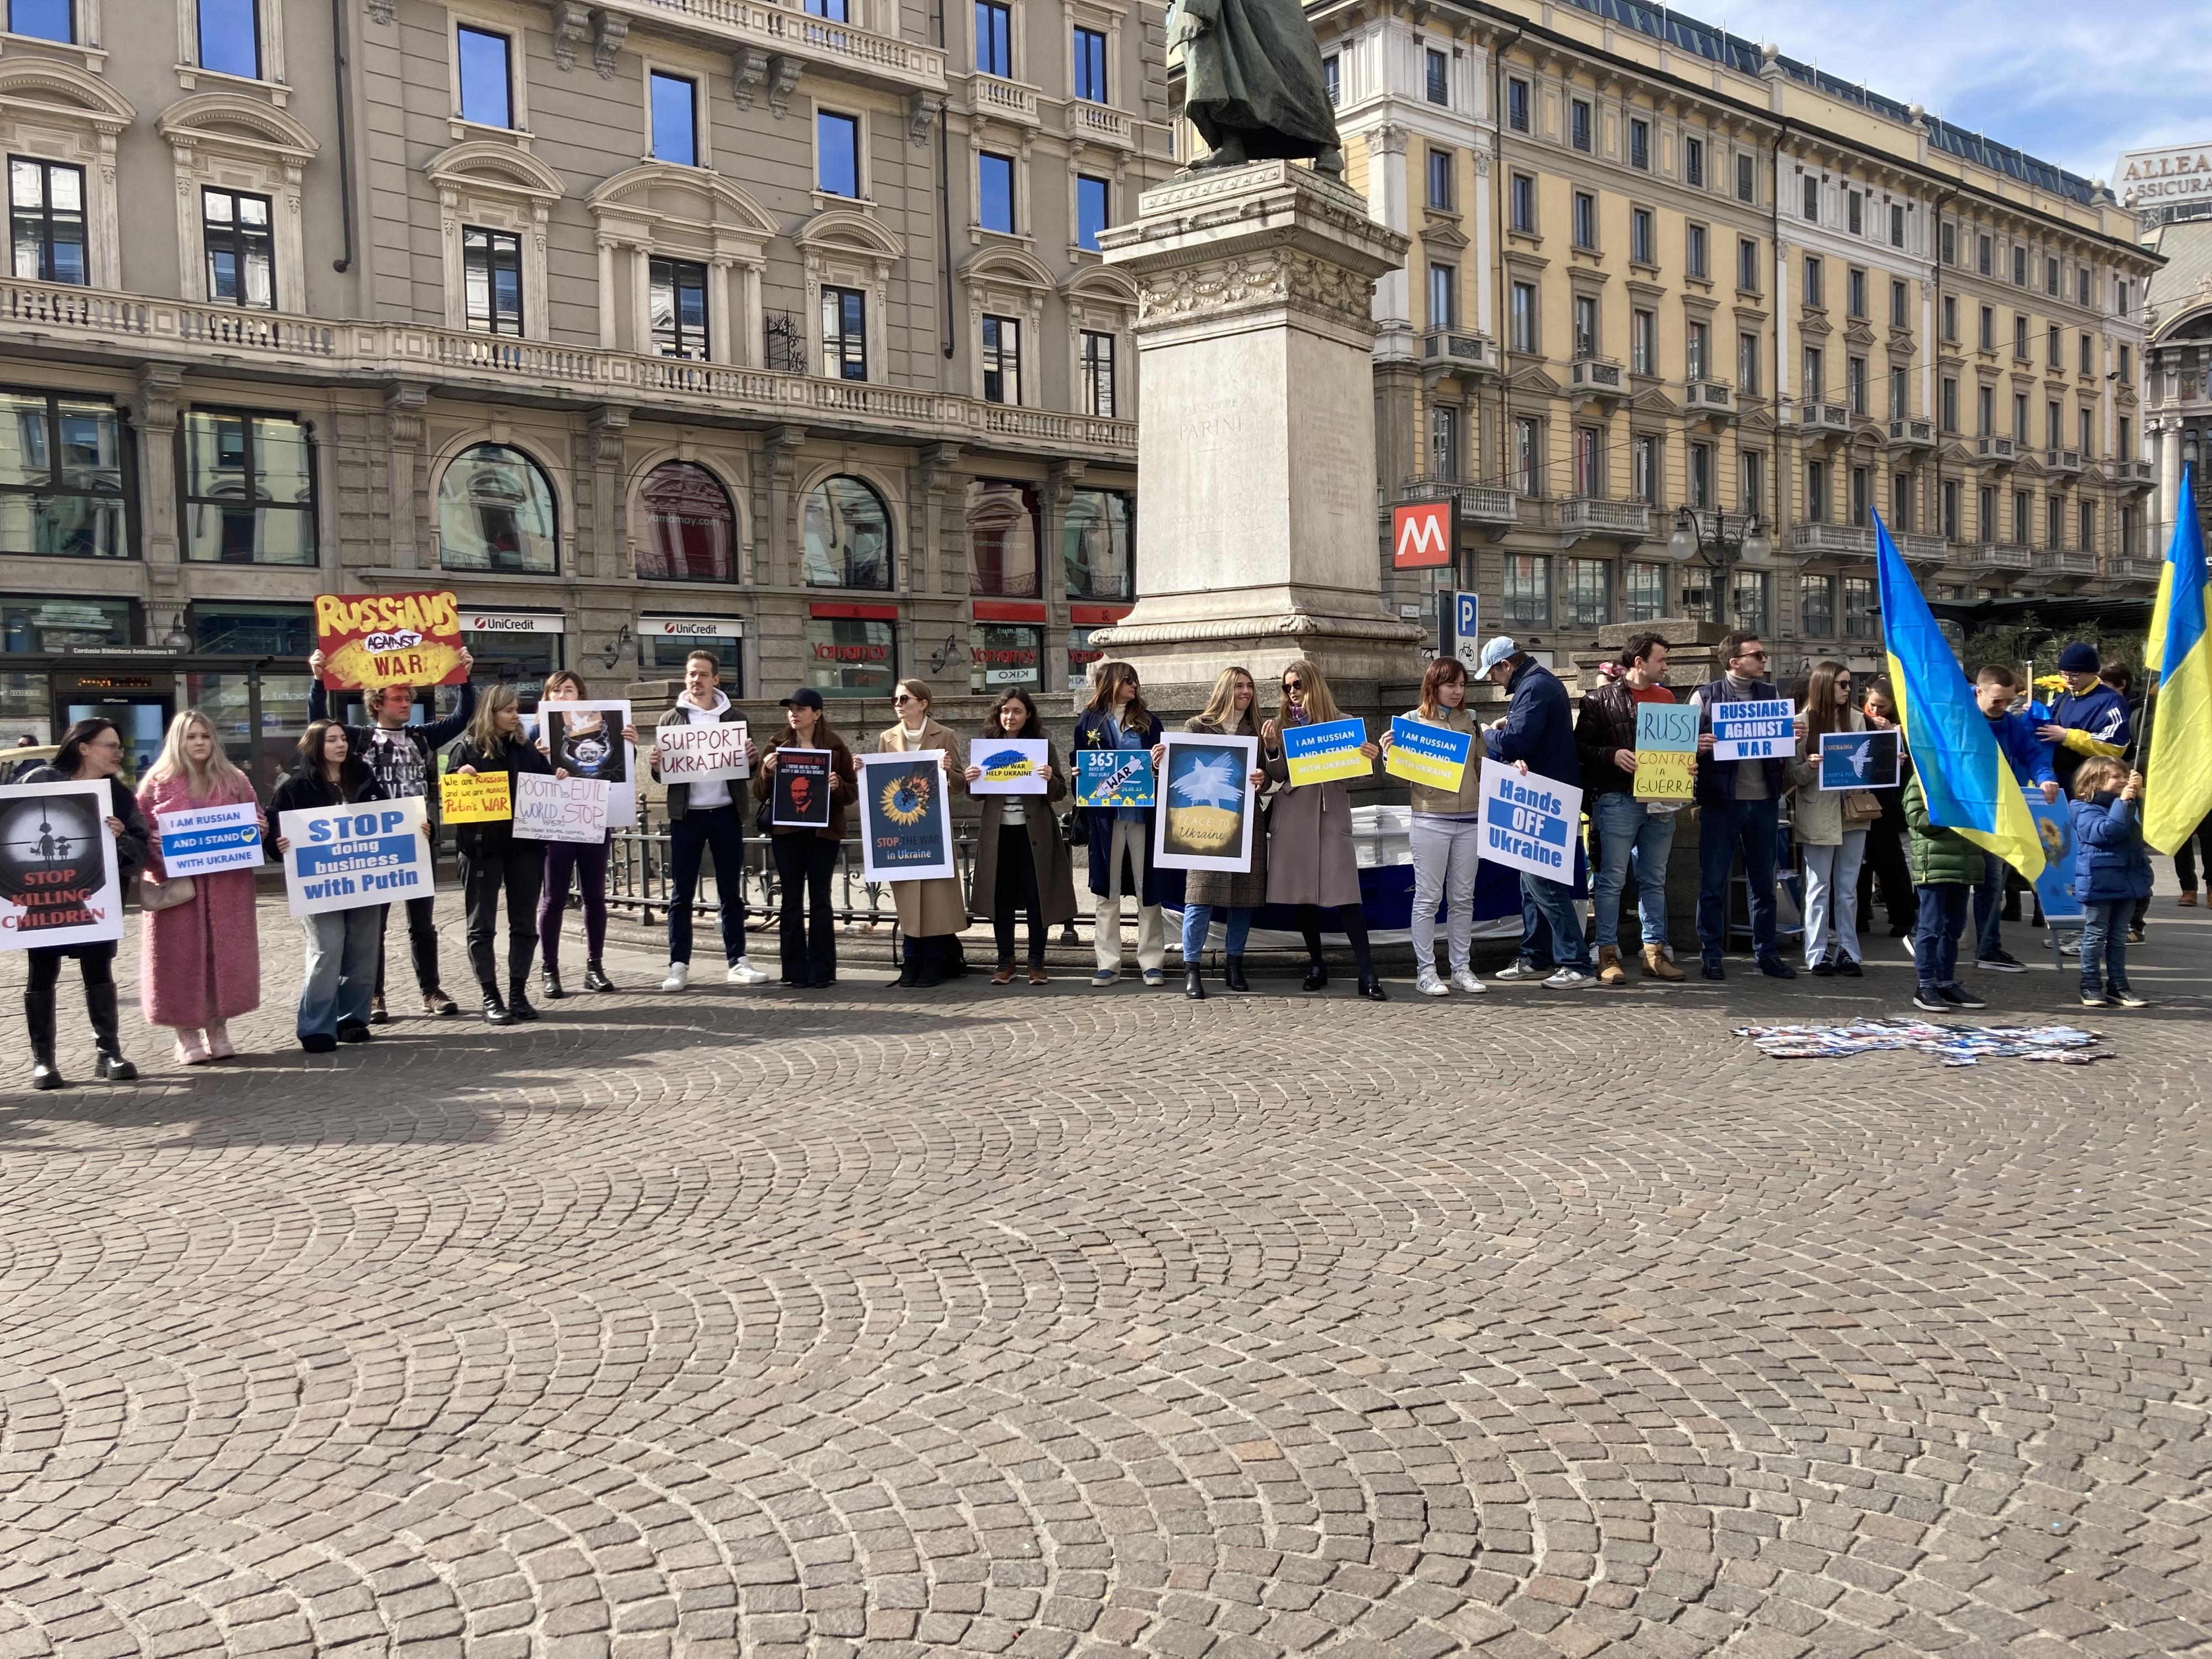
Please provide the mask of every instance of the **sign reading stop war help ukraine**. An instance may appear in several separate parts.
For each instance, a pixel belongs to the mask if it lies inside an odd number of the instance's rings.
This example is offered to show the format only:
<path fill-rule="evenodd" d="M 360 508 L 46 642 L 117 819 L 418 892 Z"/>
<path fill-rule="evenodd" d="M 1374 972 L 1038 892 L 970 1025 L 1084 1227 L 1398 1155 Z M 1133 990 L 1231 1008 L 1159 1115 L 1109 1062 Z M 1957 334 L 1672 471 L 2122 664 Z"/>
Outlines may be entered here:
<path fill-rule="evenodd" d="M 429 842 L 422 833 L 426 802 L 419 796 L 398 799 L 289 811 L 281 814 L 277 831 L 286 840 L 285 872 L 290 915 L 301 916 L 429 896 L 434 888 Z"/>
<path fill-rule="evenodd" d="M 1711 705 L 1714 761 L 1721 762 L 1793 757 L 1796 749 L 1795 707 L 1788 699 L 1725 702 Z"/>
<path fill-rule="evenodd" d="M 1577 828 L 1581 811 L 1581 788 L 1534 773 L 1523 775 L 1512 766 L 1485 757 L 1481 769 L 1481 858 L 1490 862 L 1559 882 L 1571 882 Z"/>

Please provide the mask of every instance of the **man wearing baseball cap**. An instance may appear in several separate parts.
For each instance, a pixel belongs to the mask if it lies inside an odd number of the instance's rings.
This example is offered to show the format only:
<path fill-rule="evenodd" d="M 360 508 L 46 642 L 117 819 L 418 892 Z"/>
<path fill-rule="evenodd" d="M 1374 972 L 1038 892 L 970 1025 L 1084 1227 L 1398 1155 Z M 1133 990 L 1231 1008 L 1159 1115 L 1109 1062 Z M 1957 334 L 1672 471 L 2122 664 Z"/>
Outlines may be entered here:
<path fill-rule="evenodd" d="M 1564 686 L 1554 675 L 1518 648 L 1514 639 L 1500 635 L 1485 643 L 1478 659 L 1477 676 L 1506 690 L 1510 699 L 1506 717 L 1485 731 L 1485 745 L 1491 757 L 1532 774 L 1578 788 L 1580 772 L 1571 705 Z M 1549 988 L 1581 989 L 1596 984 L 1582 925 L 1574 908 L 1571 881 L 1561 883 L 1523 871 L 1521 875 L 1525 919 L 1532 908 L 1549 928 L 1556 971 L 1542 982 Z"/>

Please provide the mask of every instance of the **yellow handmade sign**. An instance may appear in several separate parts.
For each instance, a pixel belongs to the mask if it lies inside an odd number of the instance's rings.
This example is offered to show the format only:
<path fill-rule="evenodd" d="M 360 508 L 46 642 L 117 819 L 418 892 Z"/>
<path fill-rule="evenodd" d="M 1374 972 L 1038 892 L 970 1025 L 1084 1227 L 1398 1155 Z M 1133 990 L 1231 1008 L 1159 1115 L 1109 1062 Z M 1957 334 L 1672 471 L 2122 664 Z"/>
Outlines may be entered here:
<path fill-rule="evenodd" d="M 504 770 L 478 773 L 445 772 L 441 777 L 441 815 L 446 823 L 453 824 L 509 821 L 513 815 L 509 776 Z"/>
<path fill-rule="evenodd" d="M 1698 708 L 1689 705 L 1656 703 L 1638 704 L 1633 799 L 1686 802 L 1693 799 L 1696 753 L 1700 721 Z"/>

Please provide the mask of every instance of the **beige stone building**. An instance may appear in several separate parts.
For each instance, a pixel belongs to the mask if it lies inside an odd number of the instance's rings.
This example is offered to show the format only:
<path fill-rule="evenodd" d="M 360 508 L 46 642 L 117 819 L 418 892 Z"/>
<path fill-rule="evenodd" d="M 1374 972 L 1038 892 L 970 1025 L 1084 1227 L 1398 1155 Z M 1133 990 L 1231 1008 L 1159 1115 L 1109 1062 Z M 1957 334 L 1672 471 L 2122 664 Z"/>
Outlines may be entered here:
<path fill-rule="evenodd" d="M 2198 206 L 2169 217 L 2148 233 L 2145 244 L 2166 261 L 2151 282 L 2147 315 L 2148 418 L 2159 486 L 2154 499 L 2153 556 L 2161 556 L 2172 537 L 2184 467 L 2191 470 L 2200 524 L 2212 527 L 2212 491 L 2208 491 L 2203 465 L 2212 455 L 2212 208 Z"/>
<path fill-rule="evenodd" d="M 450 586 L 461 599 L 482 678 L 532 682 L 563 665 L 610 684 L 670 677 L 693 644 L 714 645 L 748 697 L 811 683 L 830 696 L 880 696 L 896 675 L 1060 690 L 1134 592 L 1133 295 L 1091 245 L 1172 166 L 1159 8 L 1132 0 L 11 0 L 0 38 L 0 131 L 8 154 L 13 265 L 0 301 L 0 394 L 9 404 L 0 477 L 0 736 L 43 732 L 94 705 L 124 717 L 142 754 L 180 702 L 216 710 L 240 757 L 279 757 L 301 725 L 314 593 Z"/>
<path fill-rule="evenodd" d="M 1871 520 L 1877 510 L 1938 597 L 2148 590 L 2156 569 L 2147 538 L 2152 478 L 2142 404 L 2144 287 L 2159 258 L 2137 243 L 2136 219 L 2103 187 L 1674 12 L 1615 4 L 1328 0 L 1313 6 L 1354 182 L 1377 217 L 1413 238 L 1407 266 L 1377 292 L 1376 434 L 1384 503 L 1449 495 L 1458 502 L 1456 569 L 1394 574 L 1386 536 L 1382 580 L 1405 615 L 1432 616 L 1434 590 L 1458 584 L 1480 593 L 1484 631 L 1510 631 L 1563 665 L 1607 623 L 1684 615 L 1767 631 L 1785 674 L 1828 654 L 1867 665 L 1878 650 Z"/>

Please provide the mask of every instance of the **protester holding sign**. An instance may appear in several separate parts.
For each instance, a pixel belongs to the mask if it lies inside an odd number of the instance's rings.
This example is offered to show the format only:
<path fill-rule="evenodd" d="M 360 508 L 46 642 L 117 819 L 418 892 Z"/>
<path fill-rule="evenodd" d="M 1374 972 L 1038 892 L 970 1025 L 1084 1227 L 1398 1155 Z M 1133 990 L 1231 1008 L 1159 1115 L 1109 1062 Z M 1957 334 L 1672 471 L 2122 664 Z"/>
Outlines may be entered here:
<path fill-rule="evenodd" d="M 1880 817 L 1881 804 L 1869 791 L 1832 791 L 1820 787 L 1820 750 L 1823 736 L 1864 732 L 1864 719 L 1852 703 L 1853 679 L 1850 670 L 1840 663 L 1826 659 L 1815 665 L 1808 681 L 1803 711 L 1805 756 L 1791 761 L 1784 774 L 1794 793 L 1792 824 L 1805 875 L 1804 963 L 1815 976 L 1863 976 L 1856 918 L 1857 879 L 1870 823 Z"/>
<path fill-rule="evenodd" d="M 546 842 L 515 836 L 510 821 L 462 823 L 457 829 L 460 873 L 467 922 L 467 946 L 487 1024 L 501 1026 L 539 1017 L 526 996 L 529 971 L 537 941 L 536 915 L 544 876 Z M 448 757 L 448 770 L 463 776 L 504 771 L 511 790 L 517 774 L 568 775 L 537 750 L 523 734 L 519 702 L 512 688 L 501 684 L 484 692 L 468 734 L 456 743 Z M 508 954 L 506 997 L 501 996 L 494 940 L 502 890 L 508 907 Z"/>
<path fill-rule="evenodd" d="M 1425 669 L 1418 706 L 1402 718 L 1406 724 L 1457 734 L 1465 748 L 1454 785 L 1415 779 L 1410 782 L 1411 813 L 1410 846 L 1415 873 L 1411 929 L 1419 993 L 1431 996 L 1448 995 L 1451 988 L 1478 994 L 1486 988 L 1471 967 L 1474 901 L 1480 857 L 1480 770 L 1465 758 L 1479 738 L 1479 726 L 1465 706 L 1468 685 L 1466 665 L 1455 657 L 1437 657 Z M 1434 957 L 1437 914 L 1441 902 L 1446 911 L 1449 984 L 1437 973 Z M 1395 731 L 1378 739 L 1389 770 L 1400 776 L 1401 749 L 1411 750 L 1411 741 L 1401 744 Z"/>
<path fill-rule="evenodd" d="M 1863 935 L 1872 925 L 1872 889 L 1878 879 L 1892 938 L 1909 938 L 1914 933 L 1917 919 L 1917 898 L 1905 852 L 1905 824 L 1902 805 L 1905 781 L 1910 777 L 1911 758 L 1904 753 L 1904 737 L 1894 702 L 1886 687 L 1878 683 L 1866 690 L 1862 708 L 1867 730 L 1893 733 L 1900 755 L 1899 777 L 1893 787 L 1873 787 L 1870 791 L 1881 808 L 1881 816 L 1869 823 L 1858 887 L 1856 924 Z"/>
<path fill-rule="evenodd" d="M 1268 813 L 1267 902 L 1299 907 L 1301 932 L 1310 959 L 1303 988 L 1316 991 L 1328 983 L 1320 935 L 1322 907 L 1334 908 L 1358 958 L 1359 996 L 1381 1002 L 1388 997 L 1375 970 L 1358 881 L 1349 795 L 1342 781 L 1280 788 Z M 1278 713 L 1261 726 L 1263 770 L 1279 785 L 1289 785 L 1285 733 L 1305 725 L 1334 722 L 1340 716 L 1327 683 L 1317 665 L 1301 658 L 1285 667 L 1280 682 Z M 1371 741 L 1358 751 L 1370 763 L 1381 750 Z"/>
<path fill-rule="evenodd" d="M 765 983 L 769 976 L 750 963 L 746 943 L 744 820 L 738 804 L 743 787 L 733 791 L 728 774 L 718 772 L 694 779 L 663 778 L 658 744 L 647 752 L 653 777 L 665 781 L 674 891 L 668 915 L 670 965 L 661 989 L 673 993 L 687 988 L 692 946 L 694 905 L 705 855 L 712 849 L 728 983 L 750 987 Z M 711 652 L 690 652 L 684 665 L 684 690 L 659 722 L 659 732 L 740 721 L 726 695 L 719 690 L 719 660 Z M 758 748 L 748 739 L 744 745 L 748 768 L 756 762 Z"/>
<path fill-rule="evenodd" d="M 96 1047 L 95 1076 L 106 1082 L 136 1081 L 137 1070 L 123 1056 L 119 1036 L 119 1000 L 112 969 L 121 933 L 120 896 L 135 880 L 147 853 L 147 831 L 137 801 L 118 777 L 125 755 L 121 732 L 112 720 L 94 718 L 77 721 L 66 731 L 51 764 L 31 769 L 15 781 L 20 784 L 84 783 L 106 786 L 107 812 L 95 822 L 88 816 L 69 847 L 40 845 L 52 838 L 43 831 L 25 844 L 12 828 L 0 853 L 0 887 L 10 901 L 26 902 L 21 877 L 67 871 L 71 878 L 56 890 L 108 895 L 105 905 L 71 904 L 72 920 L 96 921 L 88 931 L 107 937 L 27 948 L 26 1018 L 33 1059 L 31 1086 L 39 1091 L 66 1086 L 57 1060 L 58 986 L 64 957 L 76 957 Z M 111 854 L 105 850 L 88 860 L 96 846 L 90 839 L 104 833 L 109 838 L 115 882 L 111 890 L 105 881 Z M 17 807 L 18 818 L 27 818 L 34 808 Z M 93 917 L 91 908 L 109 909 L 112 914 Z"/>
<path fill-rule="evenodd" d="M 1508 714 L 1486 730 L 1486 745 L 1491 759 L 1511 767 L 1540 787 L 1545 780 L 1580 797 L 1579 767 L 1571 706 L 1564 686 L 1550 671 L 1534 661 L 1510 637 L 1498 636 L 1485 643 L 1478 665 L 1478 676 L 1508 691 Z M 1525 922 L 1532 912 L 1549 932 L 1554 970 L 1543 982 L 1549 989 L 1583 989 L 1596 983 L 1573 896 L 1573 836 L 1571 827 L 1563 862 L 1549 875 L 1520 865 Z M 1532 978 L 1538 970 L 1526 955 L 1498 977 Z M 1524 927 L 1524 951 L 1529 947 L 1532 924 Z"/>
<path fill-rule="evenodd" d="M 1017 793 L 976 794 L 982 805 L 972 883 L 973 912 L 993 921 L 997 957 L 992 984 L 1006 985 L 1015 978 L 1015 925 L 1018 913 L 1028 915 L 1028 983 L 1046 984 L 1045 952 L 1050 927 L 1072 921 L 1076 915 L 1071 856 L 1049 804 L 1067 797 L 1068 779 L 1050 746 L 1029 692 L 1012 688 L 1001 696 L 969 752 L 972 763 L 964 772 L 971 795 L 985 777 L 984 761 L 995 745 L 1009 740 L 1044 744 L 1042 796 Z"/>
<path fill-rule="evenodd" d="M 1124 893 L 1138 898 L 1138 963 L 1146 986 L 1163 985 L 1166 937 L 1157 872 L 1150 864 L 1156 806 L 1086 807 L 1082 814 L 1087 830 L 1089 884 L 1094 896 L 1095 987 L 1110 986 L 1120 975 L 1121 963 L 1121 916 Z M 1075 751 L 1138 751 L 1147 757 L 1160 742 L 1164 729 L 1142 701 L 1139 672 L 1127 662 L 1110 659 L 1096 665 L 1092 694 L 1073 731 Z"/>
<path fill-rule="evenodd" d="M 771 808 L 767 813 L 781 895 L 780 934 L 781 982 L 794 988 L 827 988 L 836 981 L 836 949 L 830 892 L 840 844 L 847 833 L 848 809 L 857 798 L 855 763 L 848 745 L 828 726 L 819 691 L 803 686 L 782 701 L 788 724 L 762 749 L 751 789 L 757 802 L 774 803 L 780 786 L 790 816 L 820 821 L 791 823 Z M 818 793 L 811 777 L 805 790 L 794 790 L 786 768 L 787 752 L 794 750 L 827 756 L 826 775 Z"/>
<path fill-rule="evenodd" d="M 1666 872 L 1674 833 L 1676 805 L 1670 801 L 1645 799 L 1639 787 L 1645 757 L 1638 748 L 1642 710 L 1648 707 L 1674 708 L 1676 701 L 1664 683 L 1670 648 L 1661 635 L 1649 631 L 1631 638 L 1625 653 L 1622 676 L 1583 696 L 1575 730 L 1583 804 L 1597 830 L 1598 866 L 1591 884 L 1599 984 L 1615 987 L 1627 981 L 1619 948 L 1620 910 L 1632 867 L 1636 877 L 1643 961 L 1646 976 L 1668 981 L 1684 978 L 1671 959 L 1666 898 Z M 1692 730 L 1697 716 L 1684 711 Z"/>
<path fill-rule="evenodd" d="M 900 986 L 930 988 L 967 971 L 957 936 L 968 921 L 965 900 L 959 880 L 955 878 L 891 881 L 903 942 Z M 911 679 L 899 682 L 893 699 L 900 722 L 878 734 L 877 751 L 888 754 L 927 750 L 942 750 L 941 773 L 948 786 L 954 775 L 964 773 L 964 763 L 956 734 L 930 716 L 931 696 L 926 683 Z"/>
<path fill-rule="evenodd" d="M 1214 913 L 1224 912 L 1224 985 L 1232 992 L 1249 992 L 1243 962 L 1254 910 L 1267 901 L 1266 835 L 1262 832 L 1249 835 L 1252 855 L 1249 871 L 1192 870 L 1185 873 L 1182 937 L 1186 996 L 1196 1000 L 1205 998 L 1200 963 Z M 1220 672 L 1205 709 L 1185 722 L 1188 732 L 1209 736 L 1258 738 L 1255 684 L 1247 669 L 1232 665 Z M 1267 787 L 1266 773 L 1256 769 L 1249 780 L 1255 790 Z M 1246 809 L 1257 813 L 1258 805 L 1255 799 Z"/>
<path fill-rule="evenodd" d="M 248 848 L 245 867 L 178 871 L 176 848 L 164 834 L 169 823 L 210 807 L 240 805 L 248 808 L 262 838 L 268 832 L 251 781 L 224 754 L 206 714 L 187 708 L 172 720 L 160 756 L 141 781 L 137 803 L 156 831 L 144 872 L 167 884 L 187 885 L 190 896 L 142 912 L 139 992 L 143 1015 L 148 1024 L 173 1030 L 178 1062 L 189 1066 L 234 1056 L 226 1022 L 258 1008 L 261 997 L 254 872 L 264 857 L 258 842 Z"/>
<path fill-rule="evenodd" d="M 339 1042 L 366 1042 L 371 1036 L 369 1023 L 386 905 L 370 903 L 300 915 L 307 957 L 295 1024 L 301 1048 L 313 1054 L 332 1052 Z M 393 799 L 367 763 L 351 747 L 345 726 L 332 720 L 311 720 L 298 744 L 294 769 L 272 793 L 268 816 L 278 832 L 270 843 L 271 854 L 281 856 L 293 845 L 285 827 L 285 813 Z"/>
<path fill-rule="evenodd" d="M 1729 880 L 1739 845 L 1747 880 L 1755 958 L 1759 972 L 1771 977 L 1794 979 L 1796 972 L 1783 961 L 1778 951 L 1775 889 L 1778 800 L 1784 788 L 1784 763 L 1795 755 L 1795 736 L 1756 759 L 1718 759 L 1714 730 L 1717 710 L 1724 720 L 1729 704 L 1777 699 L 1776 687 L 1763 678 L 1768 656 L 1758 635 L 1739 630 L 1724 637 L 1719 650 L 1724 676 L 1696 689 L 1690 701 L 1701 710 L 1698 782 L 1700 872 L 1698 921 L 1703 976 L 1710 981 L 1725 978 L 1723 961 L 1728 943 Z"/>
<path fill-rule="evenodd" d="M 558 951 L 572 877 L 580 894 L 586 947 L 584 989 L 594 992 L 614 991 L 602 962 L 606 929 L 606 883 L 612 833 L 611 829 L 595 843 L 563 841 L 548 843 L 537 919 L 544 991 L 549 1001 L 566 995 L 559 975 Z M 560 762 L 570 775 L 611 783 L 629 781 L 628 751 L 637 738 L 634 726 L 625 723 L 617 729 L 605 709 L 548 714 L 543 705 L 554 702 L 587 702 L 591 696 L 580 674 L 562 669 L 547 677 L 540 696 L 539 750 L 553 759 L 556 743 Z"/>

